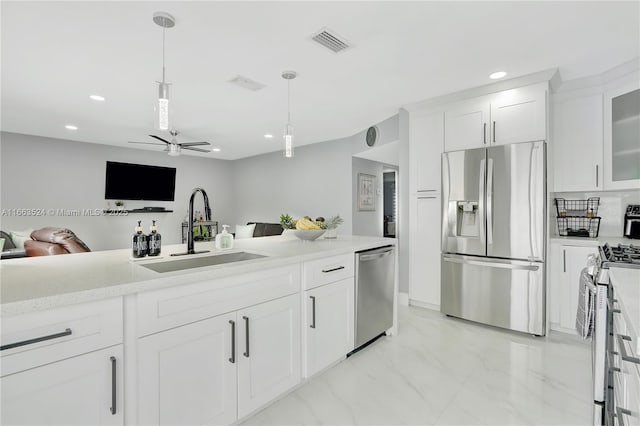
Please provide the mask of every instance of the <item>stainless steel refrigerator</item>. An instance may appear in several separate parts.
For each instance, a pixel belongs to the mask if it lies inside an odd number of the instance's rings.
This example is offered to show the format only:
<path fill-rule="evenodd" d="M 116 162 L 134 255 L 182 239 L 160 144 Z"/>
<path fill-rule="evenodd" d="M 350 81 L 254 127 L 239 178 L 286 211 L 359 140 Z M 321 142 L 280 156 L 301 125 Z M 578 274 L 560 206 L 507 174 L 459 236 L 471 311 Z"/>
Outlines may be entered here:
<path fill-rule="evenodd" d="M 441 312 L 448 315 L 500 327 L 538 335 L 546 335 L 545 243 L 546 227 L 546 150 L 544 141 L 538 141 L 451 152 L 442 154 L 442 237 Z"/>

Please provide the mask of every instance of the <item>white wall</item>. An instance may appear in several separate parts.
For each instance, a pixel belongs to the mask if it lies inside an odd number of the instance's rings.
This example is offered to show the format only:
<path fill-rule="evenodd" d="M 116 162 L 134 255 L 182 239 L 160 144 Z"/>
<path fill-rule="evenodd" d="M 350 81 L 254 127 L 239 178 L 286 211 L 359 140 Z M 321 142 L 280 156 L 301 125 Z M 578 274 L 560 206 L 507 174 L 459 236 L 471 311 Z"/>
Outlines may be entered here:
<path fill-rule="evenodd" d="M 146 233 L 152 219 L 156 219 L 165 244 L 180 243 L 181 222 L 186 215 L 189 197 L 193 188 L 199 186 L 204 188 L 210 199 L 214 220 L 225 222 L 234 222 L 231 162 L 190 156 L 170 157 L 162 152 L 142 150 L 9 133 L 1 133 L 1 196 L 0 204 L 5 211 L 1 225 L 3 231 L 32 229 L 47 226 L 67 227 L 72 230 L 93 250 L 100 250 L 130 247 L 131 235 L 137 220 L 142 220 Z M 91 216 L 69 216 L 53 215 L 18 217 L 6 214 L 7 209 L 105 209 L 108 203 L 104 198 L 105 166 L 106 160 L 172 167 L 177 168 L 175 202 L 126 201 L 126 208 L 137 208 L 145 206 L 163 206 L 175 213 L 131 214 L 127 217 Z M 196 208 L 203 211 L 201 198 L 196 198 Z M 152 185 L 152 181 L 132 184 Z"/>
<path fill-rule="evenodd" d="M 398 179 L 398 210 L 399 218 L 397 231 L 399 247 L 399 292 L 409 293 L 409 235 L 410 231 L 409 226 L 409 114 L 405 109 L 401 109 L 399 115 L 399 127 L 400 157 Z"/>
<path fill-rule="evenodd" d="M 383 173 L 384 165 L 381 163 L 356 157 L 352 157 L 352 207 L 353 235 L 359 235 L 383 237 L 383 211 L 384 207 L 383 190 Z M 358 175 L 361 173 L 376 176 L 376 211 L 360 211 L 358 208 Z"/>
<path fill-rule="evenodd" d="M 307 215 L 313 218 L 320 216 L 328 217 L 338 214 L 344 219 L 344 224 L 338 228 L 338 234 L 352 234 L 351 213 L 351 137 L 309 145 L 296 148 L 294 159 L 285 159 L 281 152 L 277 152 L 236 160 L 233 167 L 236 222 L 229 225 L 243 224 L 249 221 L 278 222 L 280 214 L 287 213 L 296 218 Z"/>

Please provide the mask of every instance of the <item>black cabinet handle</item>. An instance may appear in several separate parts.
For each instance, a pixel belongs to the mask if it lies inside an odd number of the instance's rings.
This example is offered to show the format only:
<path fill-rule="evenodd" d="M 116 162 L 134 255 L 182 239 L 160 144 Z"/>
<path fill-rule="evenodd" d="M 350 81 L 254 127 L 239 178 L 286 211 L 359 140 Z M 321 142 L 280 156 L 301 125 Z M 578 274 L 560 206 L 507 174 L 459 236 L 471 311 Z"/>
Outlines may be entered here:
<path fill-rule="evenodd" d="M 340 266 L 335 268 L 324 270 L 323 268 L 322 272 L 324 273 L 328 273 L 340 270 L 345 268 L 344 266 Z"/>
<path fill-rule="evenodd" d="M 493 121 L 493 143 L 497 142 L 496 141 L 496 121 Z"/>
<path fill-rule="evenodd" d="M 5 350 L 12 349 L 18 347 L 58 338 L 70 335 L 72 334 L 72 329 L 68 328 L 62 332 L 30 339 L 18 342 L 0 346 L 0 351 Z"/>
<path fill-rule="evenodd" d="M 316 300 L 315 296 L 310 296 L 310 298 L 312 302 L 312 322 L 310 326 L 310 328 L 316 328 L 316 312 L 315 305 L 316 307 L 315 300 Z"/>
<path fill-rule="evenodd" d="M 486 144 L 486 131 L 487 123 L 485 123 L 487 122 L 483 123 L 483 144 Z"/>
<path fill-rule="evenodd" d="M 229 362 L 234 363 L 235 363 L 235 357 L 236 359 L 235 350 L 235 345 L 236 347 L 235 340 L 235 321 L 231 320 L 228 321 L 231 325 L 231 357 L 229 358 Z"/>
<path fill-rule="evenodd" d="M 246 316 L 242 317 L 245 322 L 245 351 L 243 355 L 248 358 L 250 354 L 249 349 L 249 318 Z"/>
<path fill-rule="evenodd" d="M 110 408 L 111 415 L 116 415 L 117 405 L 116 407 L 117 401 L 117 379 L 116 358 L 113 356 L 110 357 L 111 365 L 111 369 L 112 393 L 111 391 L 112 404 Z"/>

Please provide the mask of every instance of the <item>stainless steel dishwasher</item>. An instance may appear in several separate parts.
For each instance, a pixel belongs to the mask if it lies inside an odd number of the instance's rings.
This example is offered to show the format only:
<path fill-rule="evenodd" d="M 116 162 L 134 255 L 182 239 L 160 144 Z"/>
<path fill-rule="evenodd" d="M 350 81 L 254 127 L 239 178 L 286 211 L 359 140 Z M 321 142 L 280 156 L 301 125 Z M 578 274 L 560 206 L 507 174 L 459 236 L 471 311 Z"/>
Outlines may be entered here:
<path fill-rule="evenodd" d="M 356 348 L 377 337 L 393 326 L 393 312 L 395 265 L 394 246 L 385 246 L 356 253 L 356 284 L 355 329 Z"/>

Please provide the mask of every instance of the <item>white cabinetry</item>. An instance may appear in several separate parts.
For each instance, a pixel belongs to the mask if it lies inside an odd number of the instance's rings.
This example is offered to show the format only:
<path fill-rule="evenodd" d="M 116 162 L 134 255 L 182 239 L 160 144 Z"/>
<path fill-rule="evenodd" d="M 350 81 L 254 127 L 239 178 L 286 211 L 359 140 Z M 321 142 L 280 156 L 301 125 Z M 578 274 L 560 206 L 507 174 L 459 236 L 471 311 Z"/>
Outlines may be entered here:
<path fill-rule="evenodd" d="M 350 277 L 333 283 L 324 285 L 305 292 L 303 301 L 305 322 L 303 327 L 304 351 L 304 376 L 309 377 L 329 366 L 335 362 L 345 357 L 347 353 L 354 349 L 354 278 Z"/>
<path fill-rule="evenodd" d="M 551 243 L 550 270 L 549 297 L 549 318 L 551 329 L 573 333 L 575 323 L 578 303 L 579 285 L 579 279 L 582 269 L 586 267 L 588 255 L 597 253 L 597 246 L 582 246 Z"/>
<path fill-rule="evenodd" d="M 17 424 L 112 425 L 123 424 L 123 384 L 122 299 L 116 298 L 103 301 L 3 318 L 2 338 L 1 419 L 2 424 Z"/>
<path fill-rule="evenodd" d="M 300 294 L 295 294 L 290 296 L 257 305 L 238 312 L 238 397 L 238 416 L 240 419 L 278 396 L 299 383 L 301 379 Z"/>
<path fill-rule="evenodd" d="M 443 151 L 444 129 L 444 113 L 433 114 L 412 113 L 410 117 L 410 137 L 409 141 L 410 159 L 410 193 L 439 192 L 441 187 L 441 155 Z"/>
<path fill-rule="evenodd" d="M 551 147 L 553 154 L 554 186 L 553 190 L 558 192 L 602 190 L 603 186 L 603 100 L 601 92 L 574 98 L 560 100 L 554 103 L 553 116 L 553 143 Z"/>
<path fill-rule="evenodd" d="M 630 189 L 640 189 L 640 84 L 637 80 L 620 86 L 605 92 L 604 99 L 604 133 L 605 189 L 611 190 Z"/>
<path fill-rule="evenodd" d="M 423 305 L 430 308 L 438 309 L 440 304 L 440 288 L 441 214 L 441 194 L 420 195 L 411 199 L 410 226 L 412 230 L 410 241 L 410 269 L 409 298 L 412 304 Z"/>
<path fill-rule="evenodd" d="M 123 353 L 122 344 L 113 347 L 74 357 L 3 377 L 0 381 L 2 392 L 2 425 L 123 425 L 123 371 L 122 367 Z"/>
<path fill-rule="evenodd" d="M 496 145 L 543 140 L 547 140 L 547 82 L 504 91 L 459 102 L 452 105 L 445 113 L 445 151 L 451 151 Z"/>
<path fill-rule="evenodd" d="M 237 352 L 234 346 L 236 322 L 236 313 L 234 312 L 148 336 L 138 340 L 138 402 L 139 424 L 231 424 L 236 420 L 237 412 L 236 376 Z"/>

